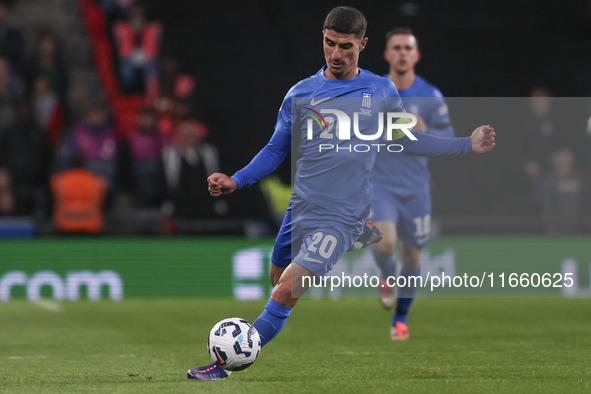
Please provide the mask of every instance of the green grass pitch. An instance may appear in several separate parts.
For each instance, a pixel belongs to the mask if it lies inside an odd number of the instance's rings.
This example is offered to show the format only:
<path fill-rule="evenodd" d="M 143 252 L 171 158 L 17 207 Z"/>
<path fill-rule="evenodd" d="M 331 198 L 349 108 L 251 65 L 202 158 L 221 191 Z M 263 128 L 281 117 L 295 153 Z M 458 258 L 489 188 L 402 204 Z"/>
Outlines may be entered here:
<path fill-rule="evenodd" d="M 296 307 L 283 332 L 262 350 L 260 358 L 253 366 L 222 381 L 191 381 L 186 379 L 186 370 L 209 362 L 206 346 L 206 338 L 213 324 L 226 317 L 238 316 L 254 321 L 265 302 L 240 302 L 228 299 L 181 299 L 159 300 L 136 300 L 64 303 L 41 306 L 23 300 L 0 304 L 0 392 L 17 393 L 53 392 L 58 393 L 114 392 L 131 393 L 293 393 L 297 392 L 442 393 L 591 392 L 591 300 L 579 299 L 418 299 L 410 316 L 411 339 L 405 342 L 391 342 L 388 338 L 389 316 L 374 299 L 315 300 L 305 299 Z"/>

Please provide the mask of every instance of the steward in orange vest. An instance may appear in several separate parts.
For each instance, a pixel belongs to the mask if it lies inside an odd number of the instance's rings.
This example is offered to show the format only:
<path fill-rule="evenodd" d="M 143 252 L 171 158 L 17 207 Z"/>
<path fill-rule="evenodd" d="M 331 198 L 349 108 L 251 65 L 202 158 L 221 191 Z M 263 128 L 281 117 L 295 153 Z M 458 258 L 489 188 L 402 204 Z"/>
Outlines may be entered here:
<path fill-rule="evenodd" d="M 72 169 L 62 172 L 51 177 L 51 187 L 54 199 L 54 221 L 58 230 L 62 232 L 82 232 L 97 233 L 103 230 L 104 218 L 103 208 L 107 189 L 107 181 L 104 177 L 95 175 L 84 168 L 84 158 L 79 154 L 74 154 L 72 158 Z"/>

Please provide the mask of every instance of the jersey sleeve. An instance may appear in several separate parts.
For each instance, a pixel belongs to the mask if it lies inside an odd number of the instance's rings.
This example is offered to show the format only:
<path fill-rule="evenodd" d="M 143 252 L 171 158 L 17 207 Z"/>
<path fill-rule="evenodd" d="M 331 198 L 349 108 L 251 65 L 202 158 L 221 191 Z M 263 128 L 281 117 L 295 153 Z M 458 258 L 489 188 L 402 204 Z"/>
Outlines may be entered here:
<path fill-rule="evenodd" d="M 430 109 L 428 116 L 425 120 L 427 127 L 426 133 L 432 135 L 443 137 L 455 137 L 455 131 L 452 125 L 447 104 L 442 94 L 438 89 L 434 88 L 433 97 L 426 100 L 432 100 Z"/>
<path fill-rule="evenodd" d="M 294 96 L 294 87 L 292 87 L 285 97 L 282 103 L 278 113 L 277 120 L 275 126 L 275 132 L 285 133 L 283 134 L 291 135 L 292 123 L 292 99 Z"/>
<path fill-rule="evenodd" d="M 402 132 L 403 136 L 399 138 L 395 138 L 397 143 L 403 146 L 403 151 L 405 154 L 426 156 L 451 155 L 455 155 L 466 154 L 472 152 L 472 143 L 470 137 L 453 138 L 447 137 L 440 137 L 419 132 L 413 129 L 410 132 L 415 136 L 417 140 L 412 140 Z"/>
<path fill-rule="evenodd" d="M 232 178 L 236 183 L 238 189 L 252 185 L 261 179 L 271 174 L 284 160 L 291 146 L 291 136 L 280 131 L 275 131 L 272 137 L 265 147 L 254 157 L 248 165 L 234 174 Z"/>
<path fill-rule="evenodd" d="M 396 130 L 393 134 L 393 139 L 399 144 L 403 146 L 404 153 L 413 155 L 430 156 L 444 155 L 447 154 L 452 155 L 466 154 L 472 151 L 472 145 L 470 137 L 453 138 L 453 133 L 450 137 L 432 135 L 421 133 L 412 128 L 411 132 L 417 140 L 412 140 L 400 130 Z M 386 86 L 384 97 L 387 97 L 385 112 L 406 112 L 402 104 L 398 91 L 393 83 L 389 81 L 391 83 Z M 402 118 L 394 123 L 407 123 Z"/>

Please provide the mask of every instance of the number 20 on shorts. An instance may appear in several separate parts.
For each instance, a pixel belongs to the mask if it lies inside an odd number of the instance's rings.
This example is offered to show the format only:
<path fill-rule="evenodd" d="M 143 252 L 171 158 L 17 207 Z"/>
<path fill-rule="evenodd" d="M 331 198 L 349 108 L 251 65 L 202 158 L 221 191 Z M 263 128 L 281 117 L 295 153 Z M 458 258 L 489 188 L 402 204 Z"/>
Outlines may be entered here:
<path fill-rule="evenodd" d="M 329 258 L 334 251 L 337 245 L 337 240 L 334 236 L 329 234 L 325 235 L 321 232 L 318 232 L 313 235 L 312 239 L 312 243 L 308 246 L 308 250 L 313 253 L 317 252 L 324 258 Z M 320 243 L 319 247 L 316 246 Z"/>

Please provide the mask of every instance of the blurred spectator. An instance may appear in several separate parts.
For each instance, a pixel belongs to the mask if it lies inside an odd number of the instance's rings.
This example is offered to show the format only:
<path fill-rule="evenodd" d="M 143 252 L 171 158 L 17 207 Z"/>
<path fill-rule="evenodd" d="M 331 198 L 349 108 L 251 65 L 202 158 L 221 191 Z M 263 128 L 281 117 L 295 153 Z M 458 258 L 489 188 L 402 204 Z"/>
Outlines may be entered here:
<path fill-rule="evenodd" d="M 8 11 L 6 4 L 0 2 L 0 57 L 6 57 L 14 67 L 20 67 L 22 64 L 22 57 L 21 59 L 23 44 L 23 40 L 21 32 L 14 28 L 9 27 L 6 23 L 6 18 Z"/>
<path fill-rule="evenodd" d="M 33 103 L 34 114 L 38 125 L 46 131 L 50 142 L 53 147 L 57 148 L 61 141 L 61 131 L 63 127 L 63 112 L 57 96 L 49 90 L 49 83 L 45 78 L 40 78 L 35 81 L 32 101 Z"/>
<path fill-rule="evenodd" d="M 180 99 L 166 99 L 168 98 L 159 100 L 159 105 L 158 109 L 160 113 L 160 117 L 159 126 L 163 133 L 168 136 L 176 143 L 181 136 L 177 131 L 178 125 L 186 121 L 190 115 L 191 109 L 190 105 L 187 101 Z M 198 122 L 198 127 L 206 127 L 202 123 Z M 206 130 L 204 134 L 208 134 Z"/>
<path fill-rule="evenodd" d="M 160 94 L 165 97 L 174 97 L 174 88 L 175 80 L 179 72 L 179 61 L 175 58 L 164 58 L 161 63 L 160 71 Z"/>
<path fill-rule="evenodd" d="M 160 90 L 160 94 L 165 97 L 174 97 L 179 99 L 186 100 L 190 98 L 194 91 L 196 83 L 195 78 L 188 74 L 181 74 L 179 71 L 180 68 L 178 60 L 174 58 L 166 58 L 162 60 L 161 69 L 161 74 L 160 79 L 161 83 Z"/>
<path fill-rule="evenodd" d="M 107 20 L 110 21 L 125 19 L 129 19 L 129 10 L 136 0 L 102 0 L 101 5 L 103 10 L 107 16 Z"/>
<path fill-rule="evenodd" d="M 196 82 L 194 77 L 190 75 L 186 74 L 181 74 L 176 77 L 175 82 L 174 88 L 175 96 L 182 99 L 186 100 L 193 94 L 195 87 Z"/>
<path fill-rule="evenodd" d="M 175 215 L 190 218 L 212 218 L 225 213 L 226 207 L 224 200 L 210 198 L 206 178 L 214 172 L 219 171 L 218 154 L 216 148 L 203 140 L 207 134 L 207 127 L 196 120 L 185 120 L 179 124 L 177 130 L 179 139 L 178 144 L 166 150 L 164 156 L 164 167 L 170 196 L 175 208 Z"/>
<path fill-rule="evenodd" d="M 521 126 L 523 127 L 525 134 L 523 150 L 526 154 L 526 171 L 528 174 L 537 173 L 541 171 L 546 171 L 550 168 L 549 157 L 557 142 L 557 135 L 559 132 L 558 123 L 554 117 L 552 110 L 552 94 L 548 88 L 538 87 L 531 90 L 529 103 L 530 105 L 529 112 L 523 120 Z"/>
<path fill-rule="evenodd" d="M 529 111 L 521 121 L 520 125 L 522 134 L 521 133 L 520 149 L 523 154 L 525 159 L 524 166 L 524 171 L 527 177 L 531 187 L 531 206 L 536 206 L 542 209 L 543 189 L 541 179 L 543 179 L 543 174 L 547 172 L 551 169 L 549 161 L 550 155 L 557 142 L 558 124 L 553 117 L 551 92 L 547 88 L 541 87 L 537 87 L 530 90 Z"/>
<path fill-rule="evenodd" d="M 117 174 L 117 162 L 118 158 L 117 141 L 115 131 L 107 120 L 107 114 L 105 108 L 101 105 L 92 105 L 88 111 L 86 118 L 74 127 L 71 134 L 66 141 L 63 148 L 62 159 L 62 167 L 66 169 L 72 155 L 76 152 L 80 152 L 84 157 L 86 161 L 86 169 L 97 175 L 105 177 L 108 181 L 108 187 L 109 191 L 113 191 L 116 186 Z"/>
<path fill-rule="evenodd" d="M 156 112 L 153 108 L 143 107 L 138 116 L 138 128 L 128 138 L 131 175 L 130 183 L 136 204 L 141 207 L 160 207 L 166 196 L 166 185 L 162 160 L 164 148 L 168 145 L 167 140 L 158 127 L 158 121 Z"/>
<path fill-rule="evenodd" d="M 571 150 L 567 148 L 561 148 L 551 155 L 552 172 L 547 175 L 544 180 L 544 214 L 546 218 L 547 230 L 549 234 L 566 234 L 580 231 L 582 208 L 582 196 L 583 188 L 582 181 L 576 176 L 575 167 L 575 158 Z"/>
<path fill-rule="evenodd" d="M 0 139 L 1 139 L 6 130 L 12 125 L 14 124 L 15 120 L 15 115 L 14 110 L 11 104 L 0 101 Z"/>
<path fill-rule="evenodd" d="M 128 21 L 118 21 L 113 26 L 113 34 L 119 62 L 119 74 L 121 82 L 126 93 L 143 93 L 147 91 L 149 96 L 157 97 L 158 87 L 158 62 L 160 50 L 160 44 L 162 29 L 160 22 L 150 22 L 146 21 L 144 6 L 134 4 L 130 9 L 130 17 Z"/>
<path fill-rule="evenodd" d="M 24 85 L 18 76 L 14 73 L 9 61 L 6 57 L 0 57 L 0 138 L 9 127 L 13 125 L 16 120 L 16 116 L 13 105 L 16 101 L 21 100 L 24 96 Z"/>
<path fill-rule="evenodd" d="M 16 116 L 16 123 L 5 132 L 0 143 L 0 167 L 6 167 L 12 179 L 12 188 L 16 202 L 15 213 L 19 215 L 42 215 L 49 210 L 48 203 L 48 184 L 52 158 L 52 152 L 46 134 L 35 122 L 29 104 L 23 100 L 15 104 Z"/>
<path fill-rule="evenodd" d="M 25 91 L 23 82 L 13 70 L 8 59 L 0 57 L 0 100 L 3 104 L 10 103 L 11 100 L 21 99 L 25 96 Z"/>
<path fill-rule="evenodd" d="M 34 111 L 37 122 L 41 127 L 46 128 L 58 103 L 58 99 L 56 95 L 49 90 L 49 84 L 47 80 L 39 77 L 34 83 L 33 98 L 33 103 Z"/>
<path fill-rule="evenodd" d="M 107 187 L 107 180 L 103 177 L 95 175 L 85 169 L 85 158 L 81 153 L 77 152 L 72 155 L 70 164 L 71 169 L 55 175 L 51 179 L 51 187 L 54 203 L 54 222 L 58 230 L 62 232 L 82 232 L 97 233 L 102 231 L 104 223 L 104 216 L 103 209 Z"/>
<path fill-rule="evenodd" d="M 15 205 L 14 196 L 12 191 L 11 178 L 9 173 L 7 169 L 0 167 L 0 216 L 9 216 L 13 214 L 15 210 Z"/>
<path fill-rule="evenodd" d="M 34 88 L 34 83 L 40 78 L 45 79 L 48 83 L 49 91 L 57 97 L 61 103 L 65 103 L 68 86 L 68 74 L 58 45 L 58 41 L 55 34 L 46 31 L 41 33 L 39 37 L 38 49 L 33 57 L 28 64 L 27 77 L 30 88 Z"/>

